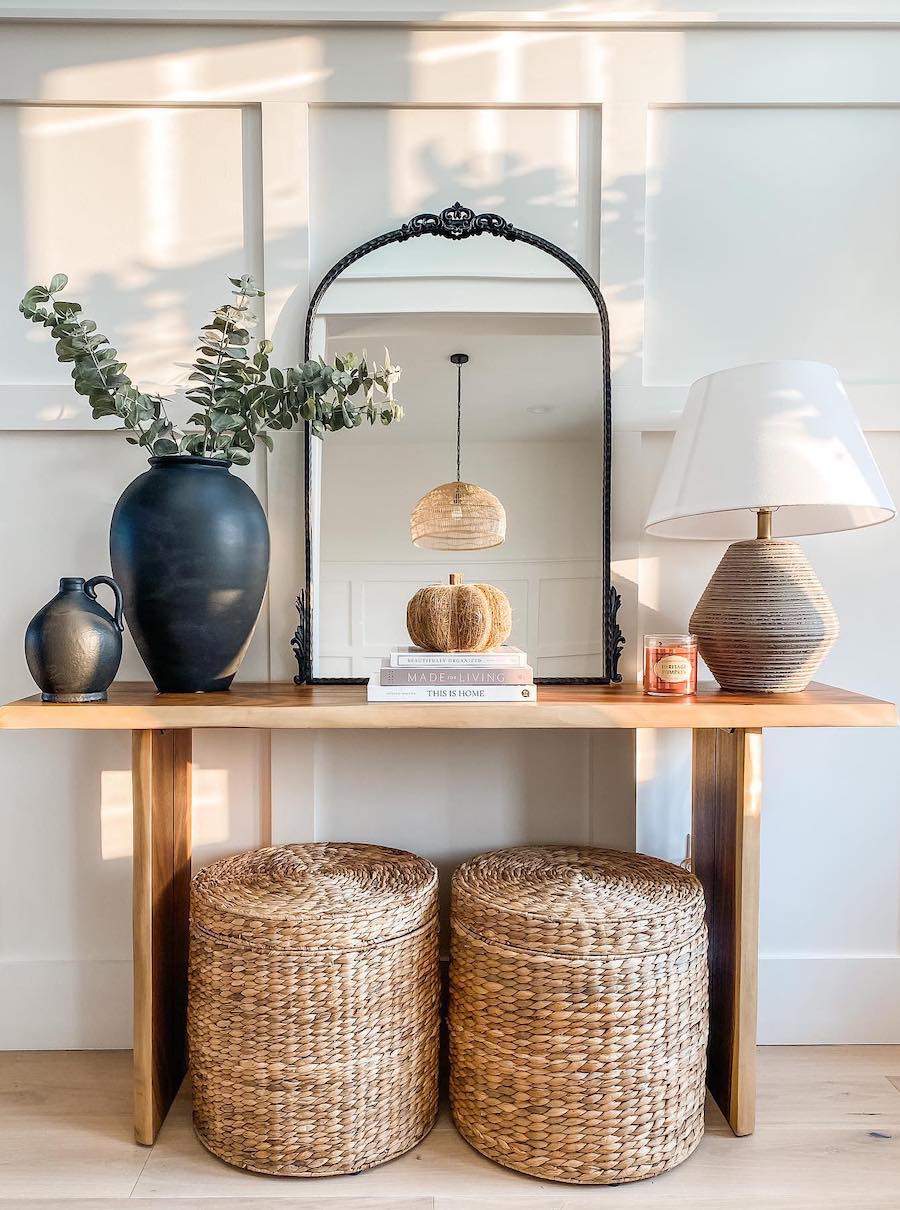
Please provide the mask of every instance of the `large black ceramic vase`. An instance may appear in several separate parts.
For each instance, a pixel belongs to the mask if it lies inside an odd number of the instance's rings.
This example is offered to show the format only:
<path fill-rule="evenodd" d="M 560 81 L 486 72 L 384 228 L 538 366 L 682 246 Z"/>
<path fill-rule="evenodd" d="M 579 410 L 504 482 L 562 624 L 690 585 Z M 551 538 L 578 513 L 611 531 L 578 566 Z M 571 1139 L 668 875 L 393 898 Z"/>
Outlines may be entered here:
<path fill-rule="evenodd" d="M 231 473 L 228 461 L 195 457 L 169 456 L 150 458 L 150 469 L 129 485 L 116 505 L 111 522 L 110 549 L 113 572 L 123 591 L 126 621 L 140 654 L 157 688 L 162 692 L 206 692 L 227 690 L 249 644 L 260 610 L 267 581 L 269 558 L 269 533 L 263 508 L 249 485 Z"/>

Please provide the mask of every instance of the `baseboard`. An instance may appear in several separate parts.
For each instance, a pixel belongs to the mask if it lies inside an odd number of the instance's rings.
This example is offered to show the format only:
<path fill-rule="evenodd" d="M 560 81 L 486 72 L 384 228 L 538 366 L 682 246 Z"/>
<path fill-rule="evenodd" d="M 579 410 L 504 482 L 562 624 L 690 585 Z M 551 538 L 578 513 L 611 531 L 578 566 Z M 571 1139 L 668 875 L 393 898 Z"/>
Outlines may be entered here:
<path fill-rule="evenodd" d="M 762 956 L 760 960 L 758 1041 L 763 1044 L 900 1044 L 900 954 L 882 955 L 812 955 Z"/>
<path fill-rule="evenodd" d="M 0 961 L 0 1050 L 66 1049 L 113 1049 L 130 1048 L 132 1043 L 132 963 L 127 960 L 46 961 L 12 961 Z"/>
<path fill-rule="evenodd" d="M 760 961 L 759 1042 L 765 1044 L 900 1044 L 900 1019 L 895 1008 L 900 1001 L 900 955 L 827 956 L 763 956 Z M 115 1049 L 131 1047 L 132 969 L 128 960 L 89 960 L 81 961 L 0 961 L 0 1050 L 61 1049 Z"/>

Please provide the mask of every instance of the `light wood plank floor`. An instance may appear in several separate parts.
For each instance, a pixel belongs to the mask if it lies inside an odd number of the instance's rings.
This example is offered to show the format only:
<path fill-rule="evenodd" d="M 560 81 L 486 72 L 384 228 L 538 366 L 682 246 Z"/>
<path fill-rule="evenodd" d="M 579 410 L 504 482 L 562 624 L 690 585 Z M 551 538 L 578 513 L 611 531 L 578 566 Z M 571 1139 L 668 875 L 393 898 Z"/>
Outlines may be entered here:
<path fill-rule="evenodd" d="M 175 1210 L 215 1207 L 226 1210 L 432 1210 L 608 1210 L 763 1208 L 767 1210 L 861 1210 L 868 1207 L 900 1207 L 900 1047 L 784 1047 L 760 1049 L 759 1128 L 751 1138 L 734 1139 L 714 1106 L 708 1108 L 706 1137 L 693 1157 L 675 1171 L 653 1180 L 616 1188 L 585 1188 L 554 1185 L 506 1171 L 479 1156 L 458 1137 L 445 1111 L 431 1135 L 408 1156 L 358 1176 L 311 1180 L 255 1176 L 230 1168 L 207 1153 L 191 1134 L 189 1089 L 183 1089 L 153 1149 L 138 1147 L 131 1139 L 131 1055 L 126 1052 L 0 1053 L 0 1209 L 23 1206 L 32 1210 L 114 1210 L 122 1206 Z"/>

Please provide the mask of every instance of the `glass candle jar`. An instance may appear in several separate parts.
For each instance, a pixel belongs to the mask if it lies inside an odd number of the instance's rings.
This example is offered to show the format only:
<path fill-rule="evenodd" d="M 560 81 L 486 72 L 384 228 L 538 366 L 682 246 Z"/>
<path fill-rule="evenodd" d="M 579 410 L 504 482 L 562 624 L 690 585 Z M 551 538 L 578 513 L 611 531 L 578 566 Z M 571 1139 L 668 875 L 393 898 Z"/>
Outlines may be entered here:
<path fill-rule="evenodd" d="M 697 683 L 697 645 L 695 636 L 680 634 L 654 634 L 644 636 L 644 665 L 643 680 L 645 693 L 658 696 L 684 696 L 696 693 Z"/>

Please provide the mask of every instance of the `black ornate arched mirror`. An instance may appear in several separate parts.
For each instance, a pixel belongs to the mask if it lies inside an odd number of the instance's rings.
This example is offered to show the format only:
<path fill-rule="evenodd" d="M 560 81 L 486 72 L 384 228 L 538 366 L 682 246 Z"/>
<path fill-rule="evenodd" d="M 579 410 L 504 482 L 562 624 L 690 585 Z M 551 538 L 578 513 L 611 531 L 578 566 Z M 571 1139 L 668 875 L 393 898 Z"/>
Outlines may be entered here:
<path fill-rule="evenodd" d="M 505 590 L 514 609 L 511 642 L 526 650 L 540 682 L 619 682 L 618 661 L 624 641 L 616 621 L 619 598 L 610 578 L 611 399 L 609 321 L 603 296 L 593 276 L 569 252 L 493 213 L 478 214 L 458 202 L 437 214 L 423 214 L 350 250 L 325 274 L 313 293 L 306 318 L 304 356 L 336 357 L 350 351 L 380 356 L 384 345 L 403 373 L 394 391 L 406 414 L 400 423 L 317 437 L 306 427 L 306 584 L 297 600 L 300 620 L 293 643 L 299 666 L 298 682 L 354 683 L 374 674 L 391 646 L 406 643 L 405 606 L 415 589 L 459 572 L 469 581 L 488 581 Z M 459 481 L 485 488 L 479 532 L 464 548 L 443 549 L 433 534 L 424 539 L 411 514 L 432 488 Z M 439 255 L 421 257 L 423 235 L 447 242 Z M 476 249 L 466 242 L 494 237 Z"/>

